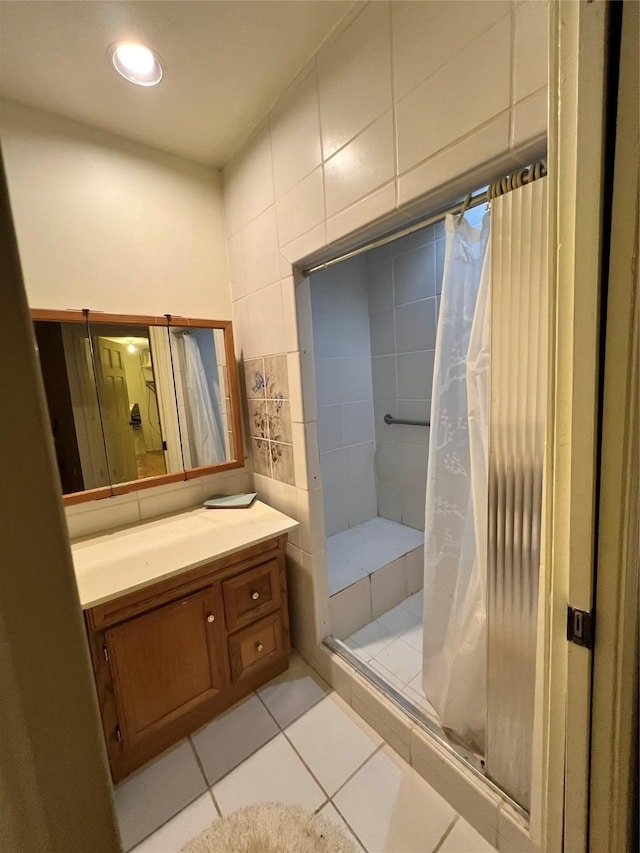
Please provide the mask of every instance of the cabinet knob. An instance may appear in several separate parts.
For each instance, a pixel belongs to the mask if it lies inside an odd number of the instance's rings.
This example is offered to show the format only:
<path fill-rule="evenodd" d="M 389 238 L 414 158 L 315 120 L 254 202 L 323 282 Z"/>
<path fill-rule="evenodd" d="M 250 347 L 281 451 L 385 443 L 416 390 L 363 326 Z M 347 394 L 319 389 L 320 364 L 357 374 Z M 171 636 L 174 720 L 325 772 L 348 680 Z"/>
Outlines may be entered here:
<path fill-rule="evenodd" d="M 261 594 L 257 591 L 255 591 L 251 594 L 251 598 L 254 600 L 255 600 L 259 599 L 260 595 Z"/>
<path fill-rule="evenodd" d="M 215 621 L 215 617 L 213 614 L 209 613 L 207 616 L 207 622 L 210 623 L 211 623 Z"/>
<path fill-rule="evenodd" d="M 263 644 L 259 642 L 257 642 L 255 647 L 257 652 L 262 652 L 264 648 Z"/>

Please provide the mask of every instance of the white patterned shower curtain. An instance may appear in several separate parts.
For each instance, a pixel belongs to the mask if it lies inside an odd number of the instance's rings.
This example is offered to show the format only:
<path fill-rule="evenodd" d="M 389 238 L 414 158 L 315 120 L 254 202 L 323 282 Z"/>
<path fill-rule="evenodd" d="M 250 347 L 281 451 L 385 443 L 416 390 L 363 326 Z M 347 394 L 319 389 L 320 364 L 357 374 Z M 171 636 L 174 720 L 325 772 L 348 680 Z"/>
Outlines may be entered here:
<path fill-rule="evenodd" d="M 187 332 L 183 337 L 185 362 L 185 375 L 190 425 L 192 464 L 196 466 L 212 465 L 226 461 L 226 457 L 224 441 L 214 413 L 213 405 L 198 342 Z"/>
<path fill-rule="evenodd" d="M 484 753 L 486 705 L 486 573 L 490 307 L 489 216 L 487 212 L 479 229 L 449 214 L 446 219 L 447 244 L 434 365 L 425 524 L 424 627 L 423 687 L 427 700 L 435 707 L 444 728 L 475 750 Z"/>

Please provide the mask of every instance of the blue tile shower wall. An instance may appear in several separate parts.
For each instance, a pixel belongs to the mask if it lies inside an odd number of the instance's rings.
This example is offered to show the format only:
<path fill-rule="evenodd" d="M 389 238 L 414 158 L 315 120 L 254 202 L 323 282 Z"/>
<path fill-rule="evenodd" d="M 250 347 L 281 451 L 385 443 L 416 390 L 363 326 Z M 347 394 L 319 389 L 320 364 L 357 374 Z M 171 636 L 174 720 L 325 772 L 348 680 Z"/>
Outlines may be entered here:
<path fill-rule="evenodd" d="M 429 420 L 430 412 L 435 342 L 445 245 L 443 222 L 432 226 L 368 253 L 365 257 L 368 289 L 375 440 L 375 467 L 378 510 L 380 516 L 423 530 L 429 432 L 428 428 L 385 424 L 383 416 L 387 413 L 399 418 Z"/>
<path fill-rule="evenodd" d="M 379 515 L 423 531 L 429 428 L 385 424 L 383 415 L 420 420 L 429 420 L 438 311 L 445 249 L 444 224 L 440 223 L 314 275 L 311 284 L 315 366 L 318 408 L 318 433 L 327 537 Z"/>
<path fill-rule="evenodd" d="M 311 295 L 314 338 L 314 356 L 318 409 L 318 436 L 322 477 L 326 534 L 330 536 L 377 516 L 377 501 L 375 477 L 375 440 L 366 258 L 362 256 L 348 261 L 312 276 Z"/>

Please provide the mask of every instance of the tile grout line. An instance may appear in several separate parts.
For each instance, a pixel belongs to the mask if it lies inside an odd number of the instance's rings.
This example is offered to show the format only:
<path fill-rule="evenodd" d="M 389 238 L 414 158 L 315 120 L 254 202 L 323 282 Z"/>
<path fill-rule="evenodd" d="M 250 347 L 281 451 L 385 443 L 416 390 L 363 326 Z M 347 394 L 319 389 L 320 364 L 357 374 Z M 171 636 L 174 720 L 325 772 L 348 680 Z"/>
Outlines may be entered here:
<path fill-rule="evenodd" d="M 350 775 L 334 793 L 330 800 L 331 803 L 355 837 L 365 851 L 367 850 L 366 846 L 362 841 L 338 806 L 334 801 L 335 795 L 336 797 L 354 777 L 358 773 L 364 768 L 366 764 L 370 762 L 384 747 L 388 745 L 386 741 L 382 738 L 382 742 L 360 766 Z"/>
<path fill-rule="evenodd" d="M 247 755 L 240 761 L 227 771 L 214 782 L 210 784 L 204 773 L 207 786 L 210 789 L 225 779 L 243 763 L 257 753 L 261 749 L 277 737 L 280 731 L 278 731 L 271 736 Z M 259 697 L 256 691 L 253 691 L 253 693 L 238 701 L 240 702 L 248 700 L 254 694 Z M 194 744 L 192 744 L 194 750 L 197 754 L 197 749 Z M 217 718 L 215 716 L 211 722 Z M 277 726 L 277 721 L 275 721 Z"/>
<path fill-rule="evenodd" d="M 212 787 L 210 786 L 199 755 L 190 735 L 188 738 L 197 763 L 205 780 L 208 792 L 212 800 L 219 817 L 222 817 L 222 813 L 214 796 L 212 791 Z"/>
<path fill-rule="evenodd" d="M 365 845 L 362 841 L 360 837 L 355 831 L 345 816 L 340 810 L 336 804 L 335 804 L 332 799 L 329 802 L 333 807 L 342 819 L 349 830 L 353 835 L 357 842 L 362 848 L 366 853 L 369 853 Z"/>
<path fill-rule="evenodd" d="M 290 721 L 285 728 L 282 728 L 277 720 L 263 700 L 259 697 L 267 711 L 279 727 L 282 734 L 309 773 L 320 789 L 327 797 L 327 802 L 331 801 L 331 796 L 317 778 L 287 734 L 286 729 L 294 723 L 298 721 L 330 695 L 336 691 L 332 690 L 311 705 L 297 717 Z"/>
<path fill-rule="evenodd" d="M 382 743 L 360 764 L 336 790 L 333 794 L 329 794 L 323 785 L 319 781 L 287 734 L 286 729 L 281 728 L 281 732 L 312 778 L 326 796 L 327 800 L 320 805 L 316 813 L 328 803 L 331 803 L 338 812 L 362 848 L 366 851 L 366 847 L 361 841 L 359 837 L 333 802 L 333 798 L 367 763 L 376 754 L 386 745 L 386 741 L 382 738 Z M 295 720 L 288 724 L 287 728 L 301 718 L 321 701 L 332 694 L 328 693 Z M 278 725 L 278 722 L 265 704 L 265 707 Z"/>
<path fill-rule="evenodd" d="M 382 737 L 382 743 L 377 746 L 374 750 L 349 776 L 336 790 L 331 796 L 332 801 L 335 796 L 342 791 L 344 787 L 348 784 L 359 771 L 363 769 L 366 764 L 379 752 L 387 745 L 387 742 Z"/>
<path fill-rule="evenodd" d="M 456 814 L 450 825 L 448 827 L 443 834 L 440 840 L 437 844 L 432 853 L 438 853 L 446 839 L 451 833 L 454 827 L 459 819 L 460 815 L 456 813 Z"/>
<path fill-rule="evenodd" d="M 317 705 L 332 692 L 334 692 L 330 685 L 326 685 L 330 687 L 330 690 L 321 697 L 316 700 L 297 716 L 287 723 L 286 728 L 297 721 L 309 711 Z M 257 696 L 282 733 L 284 733 L 284 729 L 280 724 L 263 699 L 257 690 L 255 692 Z M 317 686 L 324 690 L 321 684 Z M 313 668 L 306 664 L 311 669 Z M 314 682 L 317 683 L 314 678 Z"/>
<path fill-rule="evenodd" d="M 192 800 L 157 826 L 149 833 L 137 841 L 132 847 L 126 848 L 125 853 L 132 853 L 138 846 L 146 841 L 154 835 L 174 819 L 180 815 L 197 800 L 205 794 L 209 793 L 219 817 L 224 816 L 213 793 L 213 785 L 210 786 L 205 774 L 195 746 L 192 742 L 190 735 L 186 739 L 189 743 L 194 754 L 199 768 L 203 776 L 206 786 L 205 790 L 201 792 Z M 273 740 L 280 734 L 283 734 L 294 750 L 315 782 L 319 785 L 321 791 L 326 795 L 327 799 L 323 802 L 319 808 L 325 807 L 323 806 L 332 801 L 330 795 L 328 795 L 324 788 L 318 781 L 299 754 L 283 730 L 265 705 L 266 709 L 278 727 L 279 732 L 255 750 L 216 782 L 214 785 L 229 775 L 243 763 L 254 755 L 264 746 L 265 746 Z M 382 743 L 365 761 L 339 788 L 336 793 L 362 768 L 373 755 L 381 749 L 386 743 Z M 317 701 L 309 710 L 318 703 Z M 303 715 L 295 719 L 300 719 Z M 354 833 L 356 837 L 358 836 Z"/>
<path fill-rule="evenodd" d="M 204 780 L 206 788 L 193 799 L 174 814 L 169 817 L 136 843 L 134 847 L 127 849 L 129 853 L 137 846 L 148 839 L 191 805 L 205 793 L 209 793 L 219 817 L 224 816 L 213 792 L 213 787 L 227 777 L 262 748 L 272 741 L 280 734 L 284 734 L 284 731 L 256 690 L 252 692 L 257 697 L 277 726 L 278 730 L 275 734 L 245 757 L 237 764 L 213 783 L 209 783 L 196 747 L 190 735 L 184 739 L 188 742 L 194 754 L 196 762 Z M 329 695 L 327 693 L 287 725 L 289 725 L 299 719 L 308 711 Z M 321 790 L 325 793 L 324 789 L 320 785 Z M 250 698 L 251 693 L 244 701 Z M 330 796 L 327 794 L 327 803 Z"/>
<path fill-rule="evenodd" d="M 207 793 L 207 789 L 197 795 L 195 798 L 185 805 L 178 811 L 169 817 L 156 827 L 149 833 L 135 843 L 132 847 L 124 848 L 124 853 L 134 853 L 135 849 L 150 838 L 156 833 L 181 814 L 201 797 Z"/>

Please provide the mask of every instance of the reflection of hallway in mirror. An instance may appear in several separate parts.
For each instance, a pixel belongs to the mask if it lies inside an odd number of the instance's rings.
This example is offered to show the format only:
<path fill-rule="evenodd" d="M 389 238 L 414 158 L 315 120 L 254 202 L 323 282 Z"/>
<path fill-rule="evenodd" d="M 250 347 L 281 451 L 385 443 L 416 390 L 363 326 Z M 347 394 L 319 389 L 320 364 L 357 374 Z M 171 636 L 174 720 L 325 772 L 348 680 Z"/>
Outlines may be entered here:
<path fill-rule="evenodd" d="M 166 469 L 164 457 L 164 452 L 161 450 L 154 450 L 136 454 L 136 462 L 139 479 L 155 476 L 159 476 L 166 473 Z"/>

